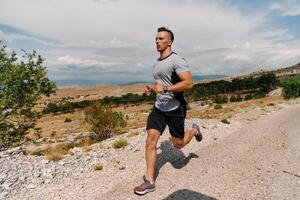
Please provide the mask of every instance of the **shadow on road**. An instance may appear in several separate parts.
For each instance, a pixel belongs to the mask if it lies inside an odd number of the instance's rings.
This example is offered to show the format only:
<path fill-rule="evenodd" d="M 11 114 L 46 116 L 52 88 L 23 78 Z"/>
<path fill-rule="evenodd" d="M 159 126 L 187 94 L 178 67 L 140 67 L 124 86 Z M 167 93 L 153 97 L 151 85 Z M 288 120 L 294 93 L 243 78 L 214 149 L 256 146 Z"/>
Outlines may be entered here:
<path fill-rule="evenodd" d="M 200 193 L 193 191 L 185 189 L 181 189 L 183 190 L 179 190 L 175 192 L 174 192 L 167 197 L 162 200 L 217 200 L 217 199 Z"/>
<path fill-rule="evenodd" d="M 170 141 L 163 141 L 159 148 L 162 151 L 157 155 L 157 159 L 155 169 L 155 179 L 158 177 L 159 173 L 159 171 L 162 167 L 164 165 L 168 162 L 170 162 L 173 167 L 177 169 L 180 169 L 189 163 L 189 162 L 192 158 L 196 158 L 200 157 L 196 154 L 195 153 L 191 153 L 187 156 L 185 156 L 183 152 L 180 150 L 175 148 Z"/>

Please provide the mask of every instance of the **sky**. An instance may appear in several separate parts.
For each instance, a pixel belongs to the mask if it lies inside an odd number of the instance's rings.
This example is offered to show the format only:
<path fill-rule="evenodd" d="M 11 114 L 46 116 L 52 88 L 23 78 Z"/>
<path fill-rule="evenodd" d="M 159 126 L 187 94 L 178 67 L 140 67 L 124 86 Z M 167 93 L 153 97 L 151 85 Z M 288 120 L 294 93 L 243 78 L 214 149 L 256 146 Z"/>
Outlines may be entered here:
<path fill-rule="evenodd" d="M 175 39 L 171 49 L 187 60 L 193 75 L 210 75 L 214 74 L 234 76 L 261 70 L 270 70 L 290 66 L 300 62 L 300 0 L 263 0 L 214 0 L 90 0 L 0 0 L 0 39 L 7 47 L 8 51 L 16 51 L 21 58 L 23 48 L 27 52 L 35 50 L 46 59 L 44 64 L 47 68 L 49 78 L 61 85 L 72 84 L 84 85 L 95 84 L 115 84 L 138 81 L 153 81 L 152 70 L 154 62 L 159 56 L 155 46 L 155 39 L 157 28 L 163 26 L 167 27 L 174 32 Z"/>

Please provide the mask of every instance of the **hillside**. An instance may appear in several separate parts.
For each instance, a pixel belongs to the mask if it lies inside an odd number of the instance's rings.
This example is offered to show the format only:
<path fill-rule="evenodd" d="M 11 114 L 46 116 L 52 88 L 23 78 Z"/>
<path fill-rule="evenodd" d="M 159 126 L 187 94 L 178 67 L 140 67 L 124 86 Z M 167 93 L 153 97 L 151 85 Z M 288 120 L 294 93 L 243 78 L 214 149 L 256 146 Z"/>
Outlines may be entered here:
<path fill-rule="evenodd" d="M 281 68 L 273 71 L 271 72 L 278 73 L 290 73 L 294 71 L 297 73 L 300 73 L 300 63 L 299 63 L 297 64 L 296 64 L 292 66 L 284 68 Z"/>

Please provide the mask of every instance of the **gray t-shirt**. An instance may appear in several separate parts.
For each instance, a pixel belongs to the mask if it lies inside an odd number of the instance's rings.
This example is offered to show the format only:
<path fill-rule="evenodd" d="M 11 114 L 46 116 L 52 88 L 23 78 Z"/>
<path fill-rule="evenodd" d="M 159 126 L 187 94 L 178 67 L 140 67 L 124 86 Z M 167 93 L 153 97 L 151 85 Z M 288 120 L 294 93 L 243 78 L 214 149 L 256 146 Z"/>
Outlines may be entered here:
<path fill-rule="evenodd" d="M 158 58 L 155 62 L 153 66 L 153 75 L 156 82 L 158 81 L 163 85 L 168 85 L 166 86 L 172 85 L 172 73 L 176 73 L 177 75 L 181 73 L 186 71 L 190 71 L 189 67 L 187 63 L 183 58 L 176 54 L 177 53 L 172 52 L 169 56 L 163 59 Z M 158 93 L 157 92 L 156 97 L 155 107 L 164 112 L 173 110 L 179 107 L 180 103 L 176 98 L 175 98 L 173 93 Z"/>

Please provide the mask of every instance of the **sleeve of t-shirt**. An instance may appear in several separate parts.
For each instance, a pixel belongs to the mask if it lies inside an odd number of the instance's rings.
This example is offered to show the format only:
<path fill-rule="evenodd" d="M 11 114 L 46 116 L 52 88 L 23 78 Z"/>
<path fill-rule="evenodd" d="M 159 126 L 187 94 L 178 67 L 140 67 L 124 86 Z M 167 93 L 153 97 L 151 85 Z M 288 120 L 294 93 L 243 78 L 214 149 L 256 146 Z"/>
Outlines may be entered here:
<path fill-rule="evenodd" d="M 175 60 L 174 64 L 174 68 L 176 73 L 179 74 L 186 71 L 190 71 L 189 67 L 185 59 L 178 56 Z"/>

